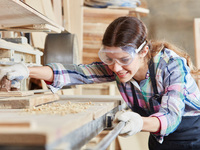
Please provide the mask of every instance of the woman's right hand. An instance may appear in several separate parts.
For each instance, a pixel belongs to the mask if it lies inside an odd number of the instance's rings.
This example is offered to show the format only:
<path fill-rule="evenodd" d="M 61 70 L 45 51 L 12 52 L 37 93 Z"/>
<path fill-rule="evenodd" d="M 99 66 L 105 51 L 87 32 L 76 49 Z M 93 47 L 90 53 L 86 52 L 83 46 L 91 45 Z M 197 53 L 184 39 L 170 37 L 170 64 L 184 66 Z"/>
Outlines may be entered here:
<path fill-rule="evenodd" d="M 7 79 L 10 80 L 11 80 L 11 86 L 12 88 L 16 88 L 19 89 L 20 87 L 20 83 L 18 82 L 29 77 L 29 70 L 25 64 L 23 63 L 17 63 L 15 64 L 10 66 L 6 66 L 0 67 L 0 80 L 5 76 L 7 76 Z"/>
<path fill-rule="evenodd" d="M 126 136 L 130 136 L 135 134 L 141 131 L 143 127 L 143 120 L 141 116 L 137 113 L 130 111 L 123 111 L 125 110 L 117 112 L 115 116 L 115 121 L 113 122 L 120 121 L 121 121 L 125 122 L 125 127 L 120 131 L 120 135 L 126 137 Z"/>

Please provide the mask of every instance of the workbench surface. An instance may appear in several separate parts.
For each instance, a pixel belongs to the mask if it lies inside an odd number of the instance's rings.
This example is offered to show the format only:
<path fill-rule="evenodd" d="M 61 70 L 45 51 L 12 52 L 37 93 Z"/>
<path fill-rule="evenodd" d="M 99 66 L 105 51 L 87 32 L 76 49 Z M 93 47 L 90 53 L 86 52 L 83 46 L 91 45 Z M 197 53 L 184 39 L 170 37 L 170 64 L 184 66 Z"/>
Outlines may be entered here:
<path fill-rule="evenodd" d="M 105 96 L 96 98 L 90 96 L 86 97 L 69 96 L 65 96 L 55 103 L 59 103 L 63 104 L 68 102 L 75 103 L 81 103 L 90 102 L 92 103 L 89 108 L 80 113 L 72 114 L 61 115 L 55 114 L 33 114 L 25 112 L 23 109 L 0 109 L 0 146 L 37 146 L 42 147 L 45 149 L 52 149 L 59 145 L 61 140 L 65 137 L 71 133 L 93 121 L 97 120 L 109 112 L 116 108 L 118 108 L 121 103 L 121 97 L 115 97 L 111 98 L 110 96 L 106 97 Z M 74 140 L 80 137 L 72 137 Z M 103 120 L 105 123 L 105 116 Z"/>

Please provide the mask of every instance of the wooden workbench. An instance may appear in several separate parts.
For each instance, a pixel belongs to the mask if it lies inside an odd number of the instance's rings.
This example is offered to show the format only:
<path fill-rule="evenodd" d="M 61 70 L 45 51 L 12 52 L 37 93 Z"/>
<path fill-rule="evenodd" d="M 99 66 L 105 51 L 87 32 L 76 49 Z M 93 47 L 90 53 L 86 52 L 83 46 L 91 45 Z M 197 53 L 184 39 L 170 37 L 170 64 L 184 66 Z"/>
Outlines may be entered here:
<path fill-rule="evenodd" d="M 83 112 L 75 114 L 68 114 L 63 116 L 59 115 L 45 114 L 32 114 L 24 112 L 22 109 L 0 109 L 0 148 L 2 149 L 6 147 L 20 147 L 21 149 L 29 147 L 37 147 L 37 149 L 55 149 L 60 147 L 64 143 L 65 148 L 70 149 L 78 149 L 82 146 L 94 136 L 101 132 L 105 127 L 105 115 L 109 112 L 114 110 L 117 111 L 121 103 L 121 97 L 115 96 L 114 97 L 108 96 L 98 96 L 98 98 L 95 96 L 62 96 L 58 103 L 65 103 L 69 101 L 73 103 L 88 102 L 93 102 L 91 106 Z"/>

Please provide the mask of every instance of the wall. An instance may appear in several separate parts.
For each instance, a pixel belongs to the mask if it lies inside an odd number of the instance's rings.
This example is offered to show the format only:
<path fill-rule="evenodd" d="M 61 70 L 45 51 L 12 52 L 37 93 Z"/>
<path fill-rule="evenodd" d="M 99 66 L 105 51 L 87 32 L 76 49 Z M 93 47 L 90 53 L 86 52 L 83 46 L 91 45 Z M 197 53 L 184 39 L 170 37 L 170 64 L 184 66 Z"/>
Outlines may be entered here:
<path fill-rule="evenodd" d="M 147 0 L 148 7 L 150 11 L 150 13 L 147 17 L 141 18 L 146 24 L 148 29 L 149 29 L 149 38 L 156 39 L 164 39 L 182 48 L 187 52 L 189 53 L 192 58 L 192 59 L 195 64 L 194 49 L 194 40 L 193 25 L 193 21 L 195 17 L 200 17 L 200 11 L 199 7 L 200 5 L 200 1 L 198 0 Z"/>

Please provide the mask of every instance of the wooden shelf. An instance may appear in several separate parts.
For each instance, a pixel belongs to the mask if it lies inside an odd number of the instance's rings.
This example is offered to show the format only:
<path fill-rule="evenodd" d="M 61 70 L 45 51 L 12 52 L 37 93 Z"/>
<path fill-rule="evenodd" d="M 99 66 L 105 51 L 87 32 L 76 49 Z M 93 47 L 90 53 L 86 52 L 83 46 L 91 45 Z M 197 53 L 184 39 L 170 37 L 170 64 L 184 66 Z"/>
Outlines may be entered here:
<path fill-rule="evenodd" d="M 58 32 L 58 33 L 64 30 L 64 28 L 53 21 L 39 12 L 28 5 L 18 0 L 0 0 L 0 19 L 1 17 L 0 26 L 0 30 L 4 31 L 7 30 L 19 31 L 23 31 L 23 30 L 27 32 L 39 31 Z"/>
<path fill-rule="evenodd" d="M 138 18 L 140 17 L 147 16 L 149 13 L 149 9 L 144 8 L 140 7 L 135 8 L 119 7 L 109 6 L 111 7 L 105 8 L 98 8 L 84 7 L 84 22 L 97 23 L 101 22 L 102 23 L 107 23 L 109 24 L 112 20 L 113 22 L 113 18 L 117 18 L 123 16 L 137 16 Z"/>
<path fill-rule="evenodd" d="M 149 9 L 141 7 L 132 8 L 122 7 L 110 6 L 107 8 L 100 8 L 84 7 L 84 17 L 83 22 L 84 20 L 83 29 L 83 56 L 82 54 L 83 59 L 83 63 L 86 64 L 91 63 L 96 61 L 100 61 L 98 57 L 98 52 L 101 46 L 102 42 L 103 35 L 108 25 L 115 19 L 122 16 L 132 16 L 140 18 L 141 17 L 147 16 L 149 13 Z"/>
<path fill-rule="evenodd" d="M 144 8 L 140 7 L 133 8 L 125 7 L 109 6 L 108 8 L 111 9 L 126 10 L 129 10 L 131 12 L 140 13 L 149 14 L 149 9 Z"/>

